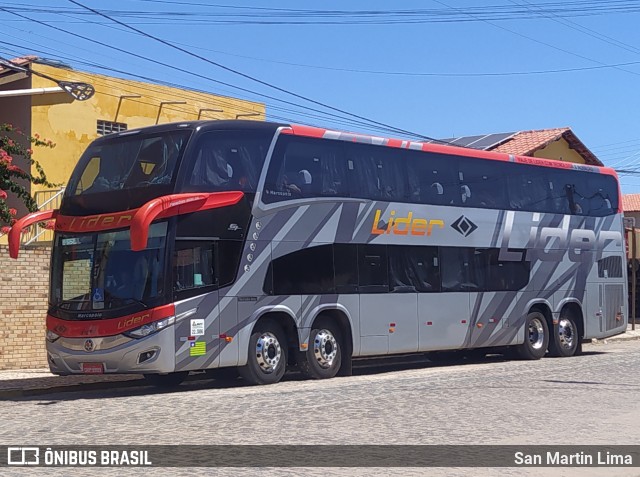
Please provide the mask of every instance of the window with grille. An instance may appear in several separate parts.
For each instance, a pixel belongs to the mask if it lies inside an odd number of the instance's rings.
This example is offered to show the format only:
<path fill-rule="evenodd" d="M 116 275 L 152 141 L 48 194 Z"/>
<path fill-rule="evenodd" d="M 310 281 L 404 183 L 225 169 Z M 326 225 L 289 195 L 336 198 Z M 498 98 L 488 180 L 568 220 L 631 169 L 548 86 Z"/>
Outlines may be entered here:
<path fill-rule="evenodd" d="M 123 123 L 114 122 L 101 120 L 97 120 L 97 135 L 102 136 L 109 134 L 123 131 L 127 130 L 127 124 Z"/>

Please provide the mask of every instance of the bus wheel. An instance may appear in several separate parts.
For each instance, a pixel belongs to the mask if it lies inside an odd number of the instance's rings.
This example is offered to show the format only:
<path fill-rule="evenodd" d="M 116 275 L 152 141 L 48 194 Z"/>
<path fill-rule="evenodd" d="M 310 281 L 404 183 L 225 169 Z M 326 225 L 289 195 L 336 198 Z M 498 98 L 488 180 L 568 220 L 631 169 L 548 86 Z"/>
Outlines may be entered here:
<path fill-rule="evenodd" d="M 320 322 L 311 332 L 309 340 L 309 346 L 301 360 L 300 367 L 301 371 L 310 378 L 317 379 L 325 379 L 334 377 L 339 371 L 341 364 L 341 338 L 336 326 L 332 323 L 324 323 Z"/>
<path fill-rule="evenodd" d="M 144 374 L 145 380 L 150 384 L 157 387 L 167 388 L 176 387 L 178 386 L 185 380 L 189 373 L 187 370 L 183 372 L 177 372 L 166 374 Z"/>
<path fill-rule="evenodd" d="M 527 316 L 525 323 L 525 338 L 524 343 L 516 347 L 519 358 L 530 360 L 536 360 L 542 358 L 545 354 L 548 346 L 549 338 L 548 328 L 546 320 L 543 314 L 539 312 L 530 312 Z"/>
<path fill-rule="evenodd" d="M 554 332 L 552 334 L 549 344 L 550 355 L 557 357 L 566 357 L 573 356 L 576 352 L 578 348 L 580 339 L 577 326 L 574 318 L 570 312 L 563 312 L 560 317 L 558 324 L 553 327 Z"/>
<path fill-rule="evenodd" d="M 279 382 L 285 373 L 287 361 L 286 337 L 280 326 L 275 322 L 271 320 L 265 320 L 258 323 L 254 329 L 249 341 L 248 354 L 248 360 L 246 365 L 238 368 L 238 372 L 244 380 L 251 384 L 271 384 Z"/>

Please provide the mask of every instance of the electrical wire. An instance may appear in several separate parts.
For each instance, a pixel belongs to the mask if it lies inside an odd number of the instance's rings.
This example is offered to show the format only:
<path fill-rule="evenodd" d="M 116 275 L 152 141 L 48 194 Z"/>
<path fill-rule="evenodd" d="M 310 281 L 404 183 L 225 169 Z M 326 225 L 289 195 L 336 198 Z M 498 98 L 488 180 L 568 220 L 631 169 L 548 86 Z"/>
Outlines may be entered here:
<path fill-rule="evenodd" d="M 369 122 L 376 125 L 395 130 L 400 133 L 439 143 L 442 143 L 442 141 L 417 133 L 398 128 L 385 123 L 368 118 L 328 104 L 288 90 L 235 69 L 229 67 L 186 49 L 176 45 L 168 41 L 143 31 L 111 17 L 85 5 L 75 0 L 68 0 L 69 2 L 86 9 L 92 12 L 124 27 L 137 32 L 164 45 L 224 70 L 274 90 L 311 103 L 318 106 L 361 120 Z"/>

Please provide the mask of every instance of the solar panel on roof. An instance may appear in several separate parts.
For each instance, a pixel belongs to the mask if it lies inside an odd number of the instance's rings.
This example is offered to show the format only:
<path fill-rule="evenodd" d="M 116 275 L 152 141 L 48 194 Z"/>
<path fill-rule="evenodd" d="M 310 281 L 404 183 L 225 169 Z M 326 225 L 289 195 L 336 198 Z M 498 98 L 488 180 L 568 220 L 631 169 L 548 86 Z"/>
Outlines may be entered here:
<path fill-rule="evenodd" d="M 444 143 L 451 145 L 462 147 L 468 147 L 480 150 L 488 150 L 495 146 L 496 146 L 515 134 L 514 132 L 509 132 L 507 133 L 500 133 L 484 135 L 454 137 L 436 140 L 424 141 L 430 143 Z"/>
<path fill-rule="evenodd" d="M 510 133 L 503 133 L 491 134 L 486 136 L 481 140 L 474 143 L 469 144 L 469 147 L 485 150 L 493 148 L 492 147 L 501 143 L 506 139 L 510 137 L 515 133 L 512 132 Z"/>

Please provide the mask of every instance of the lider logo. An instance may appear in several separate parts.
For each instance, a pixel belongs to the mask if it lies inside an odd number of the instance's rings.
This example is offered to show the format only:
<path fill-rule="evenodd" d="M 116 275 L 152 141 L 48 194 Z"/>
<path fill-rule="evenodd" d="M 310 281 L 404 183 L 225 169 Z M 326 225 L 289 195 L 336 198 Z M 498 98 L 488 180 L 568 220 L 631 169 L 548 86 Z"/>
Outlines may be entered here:
<path fill-rule="evenodd" d="M 461 234 L 466 237 L 470 234 L 477 229 L 477 225 L 475 224 L 463 215 L 462 214 L 451 226 L 452 228 Z"/>
<path fill-rule="evenodd" d="M 394 209 L 391 211 L 386 227 L 380 227 L 382 211 L 378 209 L 375 214 L 371 231 L 373 235 L 391 234 L 398 235 L 431 236 L 434 227 L 444 229 L 444 221 L 440 219 L 435 219 L 413 218 L 413 213 L 410 211 L 406 217 L 396 217 Z"/>

